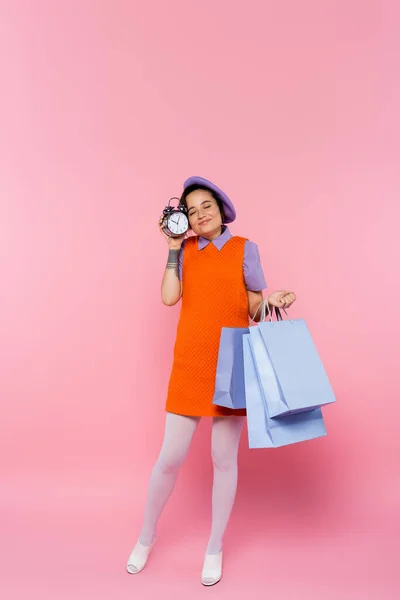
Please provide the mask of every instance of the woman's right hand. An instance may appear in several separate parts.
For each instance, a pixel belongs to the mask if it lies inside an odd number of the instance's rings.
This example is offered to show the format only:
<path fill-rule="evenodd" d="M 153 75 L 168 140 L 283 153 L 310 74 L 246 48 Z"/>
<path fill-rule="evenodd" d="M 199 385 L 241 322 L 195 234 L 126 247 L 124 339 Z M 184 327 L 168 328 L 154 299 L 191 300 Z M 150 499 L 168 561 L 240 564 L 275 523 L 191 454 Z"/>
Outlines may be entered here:
<path fill-rule="evenodd" d="M 163 222 L 164 216 L 163 214 L 160 218 L 158 223 L 160 231 L 166 240 L 170 249 L 180 249 L 184 240 L 186 237 L 186 233 L 178 237 L 172 237 L 167 235 L 163 230 Z"/>

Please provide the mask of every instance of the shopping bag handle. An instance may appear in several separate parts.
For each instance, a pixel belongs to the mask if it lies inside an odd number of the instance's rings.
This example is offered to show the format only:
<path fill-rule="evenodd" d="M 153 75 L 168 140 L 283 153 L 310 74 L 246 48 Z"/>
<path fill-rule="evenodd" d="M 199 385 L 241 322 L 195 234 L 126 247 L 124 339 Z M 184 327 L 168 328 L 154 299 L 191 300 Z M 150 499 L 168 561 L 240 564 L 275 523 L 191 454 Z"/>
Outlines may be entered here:
<path fill-rule="evenodd" d="M 262 306 L 261 318 L 261 322 L 265 322 L 267 318 L 266 313 L 268 309 L 268 315 L 270 318 L 271 323 L 272 321 L 273 313 L 273 309 L 275 309 L 276 317 L 277 321 L 282 321 L 283 319 L 279 308 L 274 306 L 271 313 L 269 305 L 266 298 L 259 305 L 252 319 L 251 318 L 251 323 L 253 323 L 258 312 L 261 306 Z M 282 309 L 288 318 L 290 322 L 292 322 L 289 317 L 285 309 Z"/>

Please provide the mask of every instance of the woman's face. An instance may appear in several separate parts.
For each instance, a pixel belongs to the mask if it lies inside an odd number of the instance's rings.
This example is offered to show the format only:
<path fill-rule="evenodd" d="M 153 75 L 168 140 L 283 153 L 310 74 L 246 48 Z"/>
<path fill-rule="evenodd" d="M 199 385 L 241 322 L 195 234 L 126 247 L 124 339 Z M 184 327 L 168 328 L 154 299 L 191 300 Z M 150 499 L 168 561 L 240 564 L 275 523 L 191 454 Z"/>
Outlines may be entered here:
<path fill-rule="evenodd" d="M 203 190 L 195 190 L 186 196 L 186 201 L 188 212 L 188 216 L 190 225 L 195 234 L 208 238 L 216 237 L 221 234 L 222 221 L 221 214 L 217 202 L 210 192 Z"/>

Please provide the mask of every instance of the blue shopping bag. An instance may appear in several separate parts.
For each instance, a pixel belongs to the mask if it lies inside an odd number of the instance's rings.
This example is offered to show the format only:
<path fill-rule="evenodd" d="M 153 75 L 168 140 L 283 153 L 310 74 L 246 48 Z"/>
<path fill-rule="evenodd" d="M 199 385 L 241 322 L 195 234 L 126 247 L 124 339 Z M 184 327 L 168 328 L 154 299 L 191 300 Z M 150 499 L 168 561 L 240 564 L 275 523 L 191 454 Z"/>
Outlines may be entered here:
<path fill-rule="evenodd" d="M 227 328 L 223 327 L 221 331 L 220 343 L 217 366 L 215 388 L 213 404 L 227 408 L 236 409 L 240 409 L 245 408 L 244 374 L 243 367 L 243 345 L 242 338 L 244 334 L 248 334 L 248 328 Z"/>
<path fill-rule="evenodd" d="M 317 350 L 304 319 L 282 320 L 279 309 L 276 309 L 277 321 L 272 321 L 272 314 L 270 321 L 261 321 L 256 327 L 250 327 L 250 334 L 252 339 L 256 364 L 269 412 L 270 417 L 282 416 L 313 409 L 335 402 L 336 398 Z"/>
<path fill-rule="evenodd" d="M 252 340 L 250 333 L 243 335 L 243 346 L 244 374 L 247 416 L 249 448 L 274 448 L 325 436 L 326 432 L 321 409 L 317 408 L 309 411 L 271 419 L 258 375 L 253 355 Z"/>

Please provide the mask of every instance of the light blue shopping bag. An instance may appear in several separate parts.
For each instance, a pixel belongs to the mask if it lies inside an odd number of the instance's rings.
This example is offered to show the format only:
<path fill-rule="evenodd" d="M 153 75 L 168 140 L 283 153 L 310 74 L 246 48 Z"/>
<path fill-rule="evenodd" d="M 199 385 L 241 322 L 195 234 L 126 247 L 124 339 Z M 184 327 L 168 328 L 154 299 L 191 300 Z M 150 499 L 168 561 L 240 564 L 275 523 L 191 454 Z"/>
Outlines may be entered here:
<path fill-rule="evenodd" d="M 244 374 L 247 416 L 249 448 L 273 448 L 326 436 L 326 432 L 321 409 L 319 408 L 283 417 L 270 418 L 253 356 L 251 333 L 243 335 L 243 346 Z"/>
<path fill-rule="evenodd" d="M 244 374 L 243 365 L 243 345 L 242 338 L 244 334 L 248 334 L 249 328 L 227 328 L 223 327 L 221 331 L 220 343 L 217 366 L 215 388 L 213 404 L 224 407 L 234 409 L 240 409 L 245 408 Z"/>
<path fill-rule="evenodd" d="M 282 320 L 279 309 L 276 309 L 278 321 L 272 321 L 272 314 L 270 322 L 263 320 L 256 326 L 250 327 L 250 331 L 256 364 L 261 383 L 271 417 L 281 416 L 313 409 L 335 402 L 336 398 L 317 350 L 304 319 Z"/>

